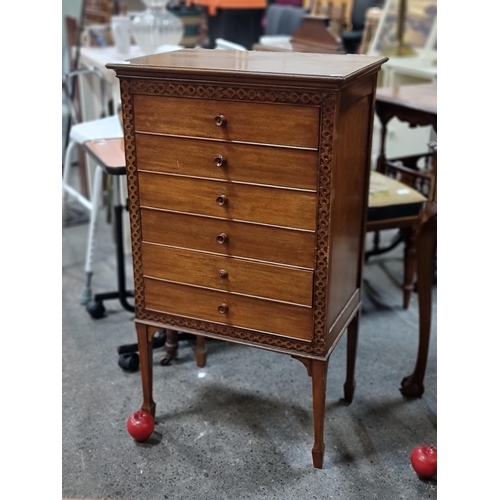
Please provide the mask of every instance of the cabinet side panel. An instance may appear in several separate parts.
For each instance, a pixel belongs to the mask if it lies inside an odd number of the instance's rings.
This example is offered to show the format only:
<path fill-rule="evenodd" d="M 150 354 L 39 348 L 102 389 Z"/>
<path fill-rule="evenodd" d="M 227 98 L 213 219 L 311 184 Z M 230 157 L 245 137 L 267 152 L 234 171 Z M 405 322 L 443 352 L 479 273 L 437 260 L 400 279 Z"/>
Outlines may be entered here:
<path fill-rule="evenodd" d="M 337 139 L 334 148 L 335 160 L 332 182 L 333 201 L 330 236 L 330 266 L 327 322 L 329 330 L 341 312 L 346 306 L 359 287 L 360 268 L 361 262 L 359 256 L 365 221 L 365 196 L 369 173 L 370 137 L 373 119 L 372 94 L 363 97 L 347 109 L 343 109 L 338 118 L 336 130 Z M 351 302 L 350 307 L 357 306 Z"/>

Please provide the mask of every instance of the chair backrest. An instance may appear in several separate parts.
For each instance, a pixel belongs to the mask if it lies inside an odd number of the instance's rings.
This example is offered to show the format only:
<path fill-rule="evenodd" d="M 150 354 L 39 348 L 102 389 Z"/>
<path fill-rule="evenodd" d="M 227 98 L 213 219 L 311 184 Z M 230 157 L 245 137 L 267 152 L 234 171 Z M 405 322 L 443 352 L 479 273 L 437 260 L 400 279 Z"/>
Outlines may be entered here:
<path fill-rule="evenodd" d="M 285 5 L 273 5 L 275 4 L 269 6 L 266 11 L 265 20 L 264 35 L 268 36 L 273 35 L 287 35 L 291 36 L 301 25 L 306 11 L 302 8 Z"/>
<path fill-rule="evenodd" d="M 351 18 L 352 30 L 356 31 L 363 30 L 365 23 L 365 19 L 366 13 L 369 8 L 376 7 L 381 2 L 378 0 L 354 0 L 352 6 L 351 14 Z"/>

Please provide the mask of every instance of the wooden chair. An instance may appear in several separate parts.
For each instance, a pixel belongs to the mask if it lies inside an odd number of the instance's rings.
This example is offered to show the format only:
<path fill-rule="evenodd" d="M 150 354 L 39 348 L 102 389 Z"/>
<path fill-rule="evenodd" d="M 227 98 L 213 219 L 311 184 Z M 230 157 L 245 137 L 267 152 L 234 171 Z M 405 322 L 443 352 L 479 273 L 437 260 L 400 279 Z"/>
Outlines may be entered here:
<path fill-rule="evenodd" d="M 348 54 L 354 54 L 359 53 L 359 48 L 363 37 L 366 21 L 366 14 L 369 9 L 378 6 L 380 0 L 353 0 L 351 7 L 350 19 L 347 27 L 342 32 L 341 36 L 344 47 Z"/>
<path fill-rule="evenodd" d="M 404 256 L 403 302 L 403 308 L 407 310 L 414 287 L 414 280 L 416 269 L 416 234 L 418 219 L 421 208 L 426 201 L 426 197 L 412 187 L 394 178 L 372 170 L 370 177 L 370 185 L 367 218 L 367 232 L 375 232 L 375 243 L 373 247 L 365 252 L 365 261 L 375 255 L 384 253 L 395 247 L 403 240 L 405 245 Z M 380 250 L 379 243 L 379 232 L 387 229 L 396 229 L 400 230 L 392 244 Z"/>
<path fill-rule="evenodd" d="M 371 173 L 371 189 L 367 219 L 367 232 L 374 232 L 372 247 L 365 252 L 365 261 L 374 256 L 386 253 L 402 243 L 404 247 L 403 308 L 408 309 L 414 286 L 417 262 L 416 238 L 417 234 L 420 209 L 427 200 L 431 199 L 435 184 L 435 157 L 432 152 L 419 154 L 390 160 L 386 159 L 377 165 L 377 170 Z M 380 246 L 380 231 L 394 229 L 398 230 L 390 245 Z"/>
<path fill-rule="evenodd" d="M 403 395 L 410 398 L 419 397 L 424 393 L 424 381 L 428 356 L 431 327 L 432 303 L 432 277 L 434 270 L 434 263 L 437 240 L 437 141 L 432 141 L 430 145 L 433 161 L 433 177 L 428 198 L 421 210 L 417 228 L 417 268 L 419 323 L 419 341 L 416 364 L 413 372 L 402 380 L 400 390 Z"/>

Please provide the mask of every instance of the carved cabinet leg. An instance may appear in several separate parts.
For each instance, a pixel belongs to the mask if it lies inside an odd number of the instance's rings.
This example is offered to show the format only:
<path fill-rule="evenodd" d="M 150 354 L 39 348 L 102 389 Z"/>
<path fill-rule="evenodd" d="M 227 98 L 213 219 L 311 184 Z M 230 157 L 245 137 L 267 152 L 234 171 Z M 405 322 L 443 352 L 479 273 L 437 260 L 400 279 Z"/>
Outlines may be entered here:
<path fill-rule="evenodd" d="M 420 397 L 424 392 L 424 386 L 423 382 L 425 375 L 428 355 L 431 325 L 432 301 L 432 277 L 433 267 L 434 245 L 436 239 L 437 221 L 437 215 L 433 215 L 421 226 L 417 240 L 417 269 L 418 291 L 419 321 L 419 343 L 417 359 L 414 371 L 410 376 L 405 377 L 402 381 L 400 391 L 406 397 Z M 434 207 L 430 206 L 429 211 L 432 213 Z"/>
<path fill-rule="evenodd" d="M 344 386 L 344 400 L 349 403 L 352 403 L 356 383 L 355 382 L 355 367 L 357 350 L 359 319 L 359 310 L 358 312 L 351 321 L 347 330 L 347 356 L 346 379 Z"/>
<path fill-rule="evenodd" d="M 140 365 L 143 394 L 143 401 L 141 409 L 151 414 L 154 419 L 156 405 L 153 399 L 153 379 L 152 374 L 153 362 L 152 364 L 153 338 L 155 329 L 139 323 L 136 323 L 136 330 L 137 334 Z"/>
<path fill-rule="evenodd" d="M 205 366 L 206 362 L 207 352 L 205 342 L 205 337 L 201 335 L 197 335 L 196 338 L 195 353 L 195 357 L 197 366 L 201 368 Z"/>
<path fill-rule="evenodd" d="M 313 397 L 314 442 L 312 452 L 313 464 L 315 468 L 322 468 L 323 464 L 324 450 L 325 446 L 323 441 L 325 409 L 326 389 L 327 379 L 328 361 L 312 360 L 311 365 Z"/>

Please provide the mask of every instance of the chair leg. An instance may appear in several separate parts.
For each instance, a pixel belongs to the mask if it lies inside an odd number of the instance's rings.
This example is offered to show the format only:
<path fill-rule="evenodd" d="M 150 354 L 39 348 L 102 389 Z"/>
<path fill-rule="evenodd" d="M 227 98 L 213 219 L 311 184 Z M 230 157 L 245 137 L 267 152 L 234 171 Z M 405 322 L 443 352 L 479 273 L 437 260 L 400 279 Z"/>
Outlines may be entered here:
<path fill-rule="evenodd" d="M 97 232 L 100 203 L 100 198 L 102 187 L 103 170 L 98 165 L 95 170 L 94 179 L 92 198 L 92 205 L 90 222 L 88 230 L 85 266 L 86 284 L 82 290 L 80 302 L 84 305 L 88 303 L 92 299 L 91 282 L 93 271 L 93 256 L 95 237 Z"/>
<path fill-rule="evenodd" d="M 68 193 L 72 196 L 84 207 L 90 212 L 92 211 L 92 204 L 88 197 L 80 191 L 71 186 L 69 182 L 69 179 L 71 167 L 71 159 L 73 151 L 77 143 L 71 140 L 66 150 L 64 166 L 63 167 L 62 194 L 62 208 L 64 209 Z"/>
<path fill-rule="evenodd" d="M 70 141 L 66 149 L 65 155 L 65 159 L 63 167 L 62 195 L 63 211 L 64 209 L 65 203 L 67 199 L 67 190 L 66 188 L 69 184 L 69 178 L 71 167 L 71 160 L 74 148 L 75 148 L 76 144 L 74 141 Z"/>
<path fill-rule="evenodd" d="M 421 397 L 424 392 L 424 380 L 427 363 L 431 330 L 432 302 L 432 268 L 435 244 L 437 237 L 437 207 L 428 201 L 428 212 L 430 216 L 423 224 L 418 235 L 418 259 L 417 276 L 419 288 L 418 294 L 419 316 L 419 341 L 417 359 L 413 373 L 402 380 L 400 390 L 404 396 L 410 398 Z"/>
<path fill-rule="evenodd" d="M 357 349 L 359 321 L 359 310 L 347 328 L 347 356 L 346 379 L 344 386 L 344 400 L 348 403 L 352 403 L 356 383 L 355 382 L 355 368 Z"/>
<path fill-rule="evenodd" d="M 196 336 L 195 353 L 195 357 L 197 366 L 201 368 L 205 366 L 206 364 L 207 352 L 205 342 L 205 337 L 200 335 Z"/>
<path fill-rule="evenodd" d="M 416 234 L 416 228 L 412 228 L 408 230 L 405 236 L 404 263 L 404 273 L 403 296 L 403 308 L 408 309 L 414 288 L 415 279 L 417 263 Z"/>

